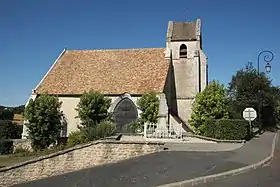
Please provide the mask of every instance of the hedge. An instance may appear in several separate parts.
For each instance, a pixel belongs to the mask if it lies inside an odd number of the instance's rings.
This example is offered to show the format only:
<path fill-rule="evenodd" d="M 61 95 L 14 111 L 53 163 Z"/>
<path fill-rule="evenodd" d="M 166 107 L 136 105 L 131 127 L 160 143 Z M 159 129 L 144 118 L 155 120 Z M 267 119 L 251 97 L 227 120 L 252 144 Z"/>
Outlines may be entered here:
<path fill-rule="evenodd" d="M 12 153 L 13 149 L 13 141 L 9 140 L 0 140 L 0 155 L 7 154 L 8 154 Z"/>
<path fill-rule="evenodd" d="M 14 113 L 12 111 L 8 110 L 0 110 L 0 119 L 3 120 L 13 120 L 14 116 Z"/>
<path fill-rule="evenodd" d="M 247 121 L 239 119 L 221 119 L 217 120 L 207 120 L 206 124 L 207 124 L 203 130 L 203 134 L 201 135 L 208 137 L 223 140 L 243 140 L 248 139 L 250 131 L 249 130 L 249 125 Z"/>
<path fill-rule="evenodd" d="M 12 122 L 13 121 L 7 120 L 0 120 L 0 139 L 20 139 L 21 137 L 22 132 L 23 130 L 23 126 Z"/>

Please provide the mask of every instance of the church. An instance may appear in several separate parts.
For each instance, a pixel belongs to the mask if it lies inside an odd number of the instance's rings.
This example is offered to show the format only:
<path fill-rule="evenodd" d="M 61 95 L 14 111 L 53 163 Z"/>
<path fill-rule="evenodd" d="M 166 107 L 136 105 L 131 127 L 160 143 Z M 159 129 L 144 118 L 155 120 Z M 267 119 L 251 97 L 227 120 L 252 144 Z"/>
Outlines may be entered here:
<path fill-rule="evenodd" d="M 117 124 L 117 129 L 121 132 L 126 124 L 139 118 L 141 113 L 137 106 L 137 101 L 143 94 L 151 92 L 156 92 L 160 100 L 159 113 L 158 117 L 161 125 L 166 126 L 172 125 L 181 128 L 186 131 L 192 130 L 187 121 L 190 117 L 192 104 L 197 93 L 202 91 L 206 86 L 208 82 L 208 69 L 207 58 L 202 48 L 202 41 L 201 20 L 198 19 L 192 22 L 179 22 L 169 21 L 167 29 L 166 44 L 164 48 L 115 49 L 95 50 L 72 50 L 64 49 L 39 83 L 35 88 L 26 104 L 27 105 L 30 99 L 34 99 L 44 93 L 58 96 L 62 104 L 61 109 L 63 113 L 66 125 L 62 135 L 67 137 L 71 132 L 78 130 L 77 126 L 80 124 L 80 119 L 75 117 L 79 114 L 75 109 L 79 101 L 79 97 L 86 91 L 95 90 L 112 99 L 112 103 L 109 110 L 113 113 L 113 118 Z M 26 125 L 23 129 L 22 138 L 26 138 L 27 132 Z"/>

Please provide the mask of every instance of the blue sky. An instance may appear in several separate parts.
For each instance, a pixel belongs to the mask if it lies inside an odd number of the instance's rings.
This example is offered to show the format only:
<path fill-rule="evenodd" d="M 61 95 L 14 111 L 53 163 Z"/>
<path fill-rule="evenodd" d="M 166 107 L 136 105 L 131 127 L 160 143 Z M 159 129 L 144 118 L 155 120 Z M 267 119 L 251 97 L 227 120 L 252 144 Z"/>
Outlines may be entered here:
<path fill-rule="evenodd" d="M 22 0 L 0 0 L 0 65 L 0 105 L 6 105 L 13 106 L 25 103 L 30 94 L 47 71 L 64 47 L 71 49 L 124 48 L 165 47 L 166 30 L 168 21 L 192 21 L 200 17 L 202 21 L 203 41 L 204 50 L 208 57 L 210 79 L 216 79 L 223 83 L 227 84 L 234 73 L 249 61 L 256 65 L 258 53 L 262 50 L 270 50 L 274 52 L 275 57 L 272 63 L 272 71 L 269 75 L 276 86 L 280 84 L 280 75 L 276 75 L 280 68 L 280 26 L 279 22 L 280 14 L 280 0 L 237 0 L 233 1 L 217 0 L 173 0 L 143 0 L 139 1 L 127 0 L 109 0 L 105 1 L 97 0 L 58 0 L 54 1 Z M 261 66 L 266 64 L 261 60 Z"/>

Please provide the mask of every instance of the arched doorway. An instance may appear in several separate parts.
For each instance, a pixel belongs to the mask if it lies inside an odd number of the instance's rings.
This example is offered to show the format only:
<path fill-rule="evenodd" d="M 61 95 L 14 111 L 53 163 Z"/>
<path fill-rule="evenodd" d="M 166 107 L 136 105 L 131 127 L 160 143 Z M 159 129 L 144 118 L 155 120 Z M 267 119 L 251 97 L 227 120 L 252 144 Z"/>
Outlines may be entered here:
<path fill-rule="evenodd" d="M 117 132 L 120 132 L 124 133 L 128 132 L 125 126 L 131 122 L 136 120 L 138 117 L 138 112 L 136 107 L 134 103 L 128 98 L 124 98 L 118 103 L 114 109 L 112 117 L 116 124 L 117 128 Z"/>

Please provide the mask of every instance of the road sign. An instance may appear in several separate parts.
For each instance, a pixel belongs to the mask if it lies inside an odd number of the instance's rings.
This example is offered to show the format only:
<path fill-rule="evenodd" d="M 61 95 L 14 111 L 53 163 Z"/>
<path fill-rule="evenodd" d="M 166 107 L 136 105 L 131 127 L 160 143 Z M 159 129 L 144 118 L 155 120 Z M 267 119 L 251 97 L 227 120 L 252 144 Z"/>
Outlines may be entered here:
<path fill-rule="evenodd" d="M 252 138 L 252 126 L 251 122 L 256 119 L 257 115 L 256 111 L 251 107 L 246 108 L 243 112 L 243 118 L 248 121 L 249 121 L 250 130 L 250 134 Z"/>
<path fill-rule="evenodd" d="M 255 109 L 251 107 L 246 108 L 243 112 L 243 118 L 248 121 L 254 121 L 256 119 L 257 115 L 257 113 Z"/>

